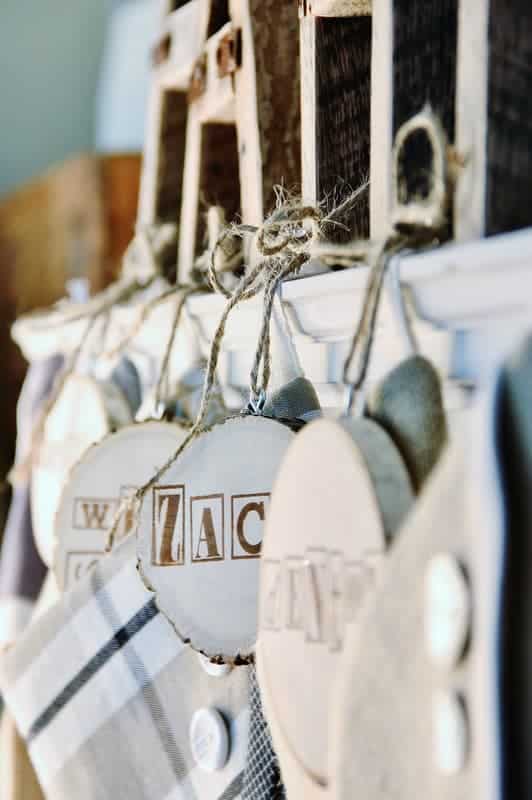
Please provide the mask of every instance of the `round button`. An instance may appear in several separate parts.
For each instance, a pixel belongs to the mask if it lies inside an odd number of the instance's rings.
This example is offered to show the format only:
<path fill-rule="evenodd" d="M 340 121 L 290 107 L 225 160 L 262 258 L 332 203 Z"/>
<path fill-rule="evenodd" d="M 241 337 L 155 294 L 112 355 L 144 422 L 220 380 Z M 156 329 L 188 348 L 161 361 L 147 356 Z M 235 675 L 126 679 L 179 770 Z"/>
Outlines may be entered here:
<path fill-rule="evenodd" d="M 447 554 L 441 554 L 432 558 L 428 566 L 425 582 L 425 637 L 428 654 L 433 663 L 441 667 L 450 668 L 454 666 L 463 654 L 469 632 L 471 609 L 470 592 L 465 573 L 456 558 Z"/>
<path fill-rule="evenodd" d="M 433 707 L 433 719 L 434 755 L 435 765 L 441 773 L 448 775 L 455 775 L 463 769 L 466 761 L 468 746 L 468 725 L 465 706 L 463 701 L 457 693 L 440 691 L 434 696 Z"/>
<path fill-rule="evenodd" d="M 228 760 L 229 750 L 229 736 L 226 724 L 222 716 L 216 709 L 206 708 L 195 711 L 190 726 L 190 742 L 193 757 L 198 766 L 206 772 L 212 772 L 222 769 Z"/>
<path fill-rule="evenodd" d="M 228 663 L 218 663 L 211 661 L 208 657 L 201 653 L 198 653 L 198 659 L 205 672 L 211 676 L 216 677 L 224 677 L 232 671 L 232 664 Z"/>

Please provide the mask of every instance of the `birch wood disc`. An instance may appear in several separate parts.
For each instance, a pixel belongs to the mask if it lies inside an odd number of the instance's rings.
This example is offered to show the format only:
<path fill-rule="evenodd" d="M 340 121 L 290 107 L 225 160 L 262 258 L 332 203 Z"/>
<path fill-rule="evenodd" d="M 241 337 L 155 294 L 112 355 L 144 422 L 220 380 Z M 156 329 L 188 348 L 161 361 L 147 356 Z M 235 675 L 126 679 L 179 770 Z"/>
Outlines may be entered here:
<path fill-rule="evenodd" d="M 328 731 L 332 689 L 343 652 L 344 638 L 355 622 L 364 597 L 372 590 L 386 544 L 404 517 L 413 500 L 409 477 L 401 457 L 388 435 L 373 422 L 359 419 L 340 423 L 323 419 L 307 425 L 290 448 L 276 478 L 266 527 L 261 560 L 257 657 L 263 700 L 289 794 L 292 789 L 299 796 L 309 795 L 304 783 L 294 784 L 294 774 L 306 774 L 302 780 L 325 786 L 329 778 Z"/>
<path fill-rule="evenodd" d="M 72 469 L 64 486 L 55 520 L 55 539 L 54 570 L 59 587 L 64 591 L 104 555 L 108 540 L 108 533 L 121 500 L 146 483 L 159 468 L 164 464 L 186 436 L 186 428 L 176 423 L 152 421 L 125 427 L 90 447 Z M 134 522 L 132 514 L 125 514 L 116 538 L 118 542 L 133 530 Z"/>
<path fill-rule="evenodd" d="M 264 521 L 268 509 L 272 484 L 282 458 L 295 433 L 288 427 L 270 418 L 249 416 L 230 419 L 214 427 L 194 440 L 156 486 L 144 498 L 138 529 L 139 566 L 148 584 L 155 590 L 158 606 L 174 625 L 180 635 L 196 649 L 210 656 L 220 656 L 227 660 L 250 654 L 255 646 L 259 560 Z"/>
<path fill-rule="evenodd" d="M 118 387 L 109 382 L 97 381 L 87 376 L 73 375 L 66 380 L 64 388 L 46 420 L 43 437 L 32 476 L 32 518 L 37 547 L 44 562 L 50 567 L 53 557 L 54 521 L 63 485 L 72 466 L 91 444 L 99 440 L 113 429 L 132 422 L 131 410 L 125 397 Z"/>

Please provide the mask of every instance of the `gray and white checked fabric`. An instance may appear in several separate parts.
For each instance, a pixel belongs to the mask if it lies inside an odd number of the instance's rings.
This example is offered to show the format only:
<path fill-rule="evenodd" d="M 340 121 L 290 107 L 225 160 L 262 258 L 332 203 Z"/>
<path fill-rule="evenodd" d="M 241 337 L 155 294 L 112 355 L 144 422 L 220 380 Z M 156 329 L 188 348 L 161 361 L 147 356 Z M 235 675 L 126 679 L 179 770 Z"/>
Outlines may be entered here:
<path fill-rule="evenodd" d="M 253 666 L 250 670 L 250 722 L 248 750 L 243 782 L 242 800 L 284 800 L 285 796 L 284 787 L 281 780 L 279 764 L 274 751 L 270 732 L 262 711 L 261 697 L 255 668 Z"/>
<path fill-rule="evenodd" d="M 180 640 L 166 618 L 158 612 L 153 594 L 142 583 L 128 540 L 115 555 L 105 558 L 87 576 L 72 587 L 51 610 L 25 632 L 13 648 L 0 658 L 0 684 L 7 704 L 27 745 L 47 800 L 108 800 L 115 797 L 136 800 L 229 800 L 240 797 L 247 749 L 249 720 L 247 667 L 238 667 L 223 677 L 207 675 L 194 651 Z M 203 771 L 194 763 L 189 742 L 189 724 L 195 710 L 204 707 L 217 707 L 229 727 L 231 748 L 229 760 L 223 769 L 211 774 Z"/>

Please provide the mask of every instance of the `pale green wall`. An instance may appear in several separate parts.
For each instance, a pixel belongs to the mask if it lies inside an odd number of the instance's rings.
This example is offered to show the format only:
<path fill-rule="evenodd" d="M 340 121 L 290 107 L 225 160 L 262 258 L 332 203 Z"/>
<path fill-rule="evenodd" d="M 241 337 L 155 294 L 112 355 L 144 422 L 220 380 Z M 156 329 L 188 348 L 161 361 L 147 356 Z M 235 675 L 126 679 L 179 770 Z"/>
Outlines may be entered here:
<path fill-rule="evenodd" d="M 100 65 L 109 0 L 0 0 L 0 194 L 41 172 L 49 166 L 75 153 L 93 148 L 94 133 L 95 95 Z"/>

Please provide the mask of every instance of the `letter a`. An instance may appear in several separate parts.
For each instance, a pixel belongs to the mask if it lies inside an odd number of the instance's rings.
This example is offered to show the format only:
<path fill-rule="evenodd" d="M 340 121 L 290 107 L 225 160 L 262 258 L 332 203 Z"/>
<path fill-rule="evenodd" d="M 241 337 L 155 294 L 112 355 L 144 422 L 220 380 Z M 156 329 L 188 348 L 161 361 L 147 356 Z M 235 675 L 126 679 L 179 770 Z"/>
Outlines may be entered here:
<path fill-rule="evenodd" d="M 219 559 L 220 555 L 218 549 L 211 508 L 207 506 L 203 510 L 199 537 L 195 556 L 195 560 Z M 207 547 L 207 555 L 202 557 L 200 554 L 200 548 L 203 542 Z"/>

